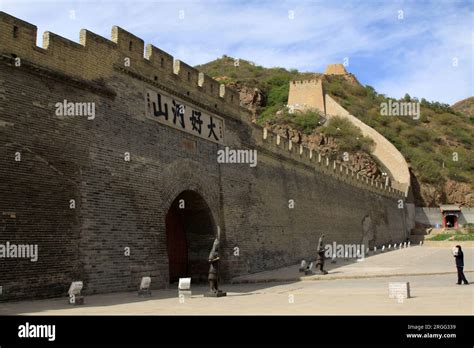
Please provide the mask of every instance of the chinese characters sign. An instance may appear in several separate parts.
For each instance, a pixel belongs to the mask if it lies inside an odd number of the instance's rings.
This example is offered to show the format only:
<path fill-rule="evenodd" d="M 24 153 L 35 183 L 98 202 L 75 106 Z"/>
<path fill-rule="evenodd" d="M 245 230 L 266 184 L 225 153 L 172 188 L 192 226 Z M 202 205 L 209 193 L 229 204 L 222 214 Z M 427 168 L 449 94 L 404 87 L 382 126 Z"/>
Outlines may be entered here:
<path fill-rule="evenodd" d="M 211 141 L 219 143 L 223 143 L 224 121 L 219 117 L 207 114 L 197 109 L 163 93 L 150 90 L 146 90 L 146 116 L 155 119 L 161 123 Z"/>

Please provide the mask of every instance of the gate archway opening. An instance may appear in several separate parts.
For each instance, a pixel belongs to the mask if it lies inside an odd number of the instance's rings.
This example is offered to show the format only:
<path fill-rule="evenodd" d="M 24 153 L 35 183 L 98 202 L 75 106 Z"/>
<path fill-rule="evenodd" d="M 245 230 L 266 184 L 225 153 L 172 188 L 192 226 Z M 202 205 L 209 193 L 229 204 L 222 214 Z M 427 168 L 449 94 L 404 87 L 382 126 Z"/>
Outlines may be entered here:
<path fill-rule="evenodd" d="M 453 214 L 447 214 L 445 217 L 445 222 L 444 227 L 449 228 L 458 228 L 458 219 L 457 215 Z"/>
<path fill-rule="evenodd" d="M 175 199 L 171 205 L 166 215 L 166 227 L 167 245 L 169 264 L 169 278 L 170 284 L 177 282 L 180 278 L 187 277 L 191 277 L 193 283 L 206 282 L 209 268 L 208 257 L 214 241 L 217 230 L 209 206 L 199 193 L 191 190 L 187 190 L 180 193 Z"/>

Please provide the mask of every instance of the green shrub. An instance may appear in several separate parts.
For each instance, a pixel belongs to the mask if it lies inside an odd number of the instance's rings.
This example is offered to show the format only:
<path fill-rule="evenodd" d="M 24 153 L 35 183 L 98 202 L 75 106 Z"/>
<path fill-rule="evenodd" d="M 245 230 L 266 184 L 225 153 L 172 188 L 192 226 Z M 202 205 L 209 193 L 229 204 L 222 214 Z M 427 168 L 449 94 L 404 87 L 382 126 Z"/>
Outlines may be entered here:
<path fill-rule="evenodd" d="M 446 134 L 447 134 L 451 137 L 455 138 L 460 142 L 465 145 L 471 146 L 473 144 L 473 140 L 474 134 L 470 133 L 460 125 L 452 125 L 454 126 L 446 127 Z"/>
<path fill-rule="evenodd" d="M 336 139 L 336 141 L 342 151 L 349 151 L 353 152 L 355 151 L 362 150 L 370 153 L 373 146 L 373 140 L 369 138 L 363 136 L 361 131 L 349 121 L 341 117 L 333 117 L 328 121 L 326 126 L 322 128 L 322 132 L 327 136 L 330 136 Z"/>
<path fill-rule="evenodd" d="M 459 241 L 474 241 L 474 233 L 471 233 L 467 234 L 460 234 L 455 236 L 454 239 L 454 240 Z"/>
<path fill-rule="evenodd" d="M 278 86 L 276 87 L 287 85 L 285 86 L 289 86 L 289 83 L 291 79 L 289 75 L 287 74 L 279 74 L 270 77 L 265 80 L 265 82 L 271 86 Z"/>
<path fill-rule="evenodd" d="M 272 88 L 268 94 L 267 97 L 267 107 L 271 107 L 278 104 L 286 104 L 288 100 L 289 90 L 289 86 L 287 82 L 286 84 Z"/>
<path fill-rule="evenodd" d="M 296 111 L 290 113 L 287 107 L 282 104 L 277 104 L 266 109 L 260 116 L 257 121 L 260 124 L 268 123 L 273 124 L 286 124 L 290 127 L 296 129 L 305 134 L 311 134 L 319 124 L 321 117 L 316 110 Z"/>
<path fill-rule="evenodd" d="M 473 180 L 472 175 L 469 175 L 469 173 L 461 170 L 457 168 L 450 167 L 449 169 L 448 167 L 448 173 L 447 175 L 449 179 L 459 182 L 469 183 L 474 181 Z"/>
<path fill-rule="evenodd" d="M 377 93 L 373 87 L 355 84 L 340 76 L 326 76 L 322 77 L 325 91 L 352 114 L 387 138 L 408 160 L 420 183 L 443 183 L 447 178 L 460 182 L 467 182 L 474 186 L 474 118 L 455 111 L 447 104 L 421 99 L 420 120 L 415 120 L 411 117 L 381 117 L 380 112 L 380 104 L 391 99 L 384 95 Z M 265 103 L 259 111 L 258 124 L 283 122 L 304 132 L 310 132 L 314 124 L 314 117 L 297 114 L 276 116 L 276 112 L 283 109 L 288 100 L 289 80 L 315 79 L 315 74 L 277 68 L 264 68 L 242 59 L 238 67 L 234 66 L 234 58 L 226 56 L 197 68 L 213 77 L 229 76 L 228 80 L 223 83 L 238 82 L 252 88 L 260 88 L 265 96 Z M 349 132 L 342 135 L 336 133 L 337 140 L 346 150 L 368 147 L 364 140 L 356 141 L 357 136 Z M 459 161 L 453 163 L 451 154 L 455 151 L 459 153 Z M 413 102 L 416 98 L 407 95 L 401 100 Z M 322 127 L 327 128 L 327 132 L 331 132 L 330 127 Z"/>
<path fill-rule="evenodd" d="M 452 237 L 454 235 L 452 234 L 439 234 L 435 236 L 434 237 L 429 239 L 429 240 L 434 241 L 443 241 L 448 239 Z"/>
<path fill-rule="evenodd" d="M 425 142 L 429 142 L 432 140 L 433 136 L 431 132 L 427 129 L 419 127 L 411 127 L 413 128 L 408 128 L 404 130 L 401 134 L 410 145 L 415 146 L 421 143 Z"/>
<path fill-rule="evenodd" d="M 430 159 L 424 159 L 420 160 L 416 159 L 414 163 L 417 169 L 417 173 L 422 181 L 428 183 L 434 184 L 438 184 L 443 182 L 443 178 L 441 174 L 441 168 L 440 164 L 439 164 L 434 161 Z"/>
<path fill-rule="evenodd" d="M 288 124 L 291 127 L 296 129 L 306 134 L 311 134 L 314 130 L 319 125 L 320 117 L 319 113 L 315 110 L 295 111 L 291 113 L 289 112 L 288 108 L 284 108 L 282 112 L 279 116 L 279 122 Z"/>
<path fill-rule="evenodd" d="M 276 104 L 272 106 L 267 108 L 261 113 L 257 119 L 257 123 L 261 125 L 262 125 L 268 122 L 268 123 L 272 124 L 276 122 L 277 118 L 277 117 L 276 113 L 284 108 L 284 104 Z"/>
<path fill-rule="evenodd" d="M 377 93 L 373 87 L 369 85 L 366 85 L 365 87 L 366 91 L 366 95 L 369 99 L 374 100 L 377 98 Z"/>

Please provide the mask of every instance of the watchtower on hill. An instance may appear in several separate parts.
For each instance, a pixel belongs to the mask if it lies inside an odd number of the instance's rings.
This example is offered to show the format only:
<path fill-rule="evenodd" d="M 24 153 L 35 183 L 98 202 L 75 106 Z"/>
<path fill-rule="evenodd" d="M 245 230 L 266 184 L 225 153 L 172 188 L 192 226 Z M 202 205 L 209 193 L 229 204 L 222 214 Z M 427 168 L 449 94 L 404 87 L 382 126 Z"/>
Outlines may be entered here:
<path fill-rule="evenodd" d="M 343 64 L 329 64 L 326 68 L 325 72 L 323 73 L 326 75 L 343 75 L 348 74 Z"/>

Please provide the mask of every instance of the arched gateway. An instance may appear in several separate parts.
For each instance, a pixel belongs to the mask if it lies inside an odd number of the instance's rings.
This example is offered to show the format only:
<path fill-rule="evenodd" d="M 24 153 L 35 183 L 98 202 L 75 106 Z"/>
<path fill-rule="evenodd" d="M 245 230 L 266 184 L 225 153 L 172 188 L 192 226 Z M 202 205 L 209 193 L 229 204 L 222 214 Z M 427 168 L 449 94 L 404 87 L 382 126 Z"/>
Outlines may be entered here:
<path fill-rule="evenodd" d="M 170 283 L 176 282 L 182 277 L 191 277 L 193 282 L 201 282 L 206 281 L 209 266 L 208 261 L 208 256 L 216 234 L 216 227 L 209 206 L 199 193 L 191 190 L 187 190 L 182 192 L 175 198 L 166 215 L 166 229 L 167 245 L 169 264 L 169 279 Z"/>

